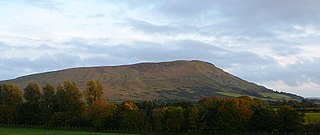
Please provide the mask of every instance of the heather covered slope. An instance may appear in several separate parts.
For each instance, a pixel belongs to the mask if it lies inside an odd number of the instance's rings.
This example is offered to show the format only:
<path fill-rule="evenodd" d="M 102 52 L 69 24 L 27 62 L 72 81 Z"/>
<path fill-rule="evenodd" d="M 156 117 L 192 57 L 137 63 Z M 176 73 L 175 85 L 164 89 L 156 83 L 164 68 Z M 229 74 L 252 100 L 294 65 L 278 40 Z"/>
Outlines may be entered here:
<path fill-rule="evenodd" d="M 76 81 L 80 89 L 84 89 L 87 81 L 94 79 L 99 79 L 104 83 L 105 89 L 105 97 L 110 99 L 123 100 L 129 99 L 138 100 L 169 99 L 185 99 L 194 100 L 202 98 L 204 96 L 222 96 L 231 97 L 247 95 L 253 97 L 258 97 L 268 99 L 299 99 L 299 97 L 289 94 L 277 93 L 273 91 L 241 79 L 226 72 L 210 63 L 199 61 L 174 61 L 172 62 L 148 63 L 143 63 L 131 65 L 95 67 L 88 67 L 69 69 L 20 77 L 16 79 L 5 81 L 3 82 L 12 82 L 24 87 L 29 82 L 38 82 L 42 85 L 48 82 L 55 84 L 67 80 L 72 80 Z"/>

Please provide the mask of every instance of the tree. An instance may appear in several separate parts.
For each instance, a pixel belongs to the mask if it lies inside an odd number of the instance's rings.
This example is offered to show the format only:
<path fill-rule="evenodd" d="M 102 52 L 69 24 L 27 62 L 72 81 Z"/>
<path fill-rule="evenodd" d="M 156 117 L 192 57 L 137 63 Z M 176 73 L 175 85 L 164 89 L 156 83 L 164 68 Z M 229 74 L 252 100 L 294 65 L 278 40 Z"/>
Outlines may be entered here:
<path fill-rule="evenodd" d="M 260 107 L 255 107 L 254 112 L 250 121 L 251 129 L 251 130 L 256 131 L 263 131 L 270 132 L 277 129 L 278 128 L 277 123 L 278 125 L 277 115 L 276 110 L 275 112 L 272 108 Z"/>
<path fill-rule="evenodd" d="M 278 109 L 278 113 L 279 125 L 280 123 L 279 127 L 281 131 L 288 131 L 290 132 L 299 130 L 303 127 L 304 119 L 304 114 L 298 112 L 292 108 L 290 107 L 285 107 Z"/>
<path fill-rule="evenodd" d="M 16 85 L 12 83 L 9 83 L 0 85 L 0 123 L 7 124 L 17 123 L 17 114 L 19 106 L 23 103 L 23 97 L 22 90 Z"/>
<path fill-rule="evenodd" d="M 12 83 L 2 84 L 0 95 L 1 95 L 0 103 L 6 105 L 14 106 L 18 106 L 22 104 L 23 102 L 23 94 L 21 88 L 16 85 Z"/>
<path fill-rule="evenodd" d="M 188 121 L 189 129 L 194 130 L 199 130 L 201 129 L 200 122 L 201 124 L 201 119 L 200 115 L 201 113 L 198 106 L 194 106 L 190 108 L 189 107 L 188 114 L 188 119 L 187 117 Z"/>
<path fill-rule="evenodd" d="M 127 129 L 141 129 L 145 127 L 145 123 L 146 113 L 142 110 L 139 109 L 135 102 L 131 101 L 126 101 L 122 103 L 122 109 L 120 113 L 121 117 L 121 127 Z"/>
<path fill-rule="evenodd" d="M 39 105 L 42 94 L 40 90 L 40 87 L 38 83 L 29 83 L 24 90 L 24 98 L 27 104 L 31 105 L 32 106 L 37 106 Z"/>
<path fill-rule="evenodd" d="M 163 107 L 161 108 L 157 108 L 153 109 L 153 111 L 152 116 L 155 127 L 155 129 L 156 131 L 163 130 L 163 129 L 165 125 L 165 115 L 167 112 L 167 107 Z"/>
<path fill-rule="evenodd" d="M 75 82 L 73 81 L 66 81 L 62 83 L 64 84 L 59 83 L 57 86 L 57 93 L 56 91 L 57 103 L 58 107 L 57 111 L 60 112 L 67 112 L 70 117 L 71 120 L 66 120 L 72 125 L 78 125 L 77 120 L 80 120 L 82 117 L 84 110 L 84 104 L 82 101 L 82 96 Z"/>
<path fill-rule="evenodd" d="M 42 101 L 41 103 L 41 107 L 43 111 L 43 119 L 44 119 L 47 124 L 48 122 L 55 111 L 57 105 L 55 104 L 57 104 L 55 94 L 55 90 L 53 85 L 49 83 L 47 83 L 43 88 L 43 93 L 41 101 Z"/>
<path fill-rule="evenodd" d="M 97 128 L 103 127 L 105 123 L 106 118 L 105 111 L 107 110 L 108 104 L 105 100 L 95 100 L 91 106 L 89 106 L 89 117 L 91 124 L 92 127 Z"/>
<path fill-rule="evenodd" d="M 49 124 L 51 126 L 70 126 L 70 123 L 74 122 L 72 121 L 72 117 L 70 112 L 55 112 L 50 119 Z"/>
<path fill-rule="evenodd" d="M 85 95 L 86 97 L 87 103 L 90 105 L 97 100 L 101 99 L 103 95 L 103 86 L 101 82 L 97 80 L 92 80 L 87 83 L 87 87 L 85 91 Z"/>
<path fill-rule="evenodd" d="M 221 104 L 218 108 L 218 110 L 216 118 L 216 125 L 218 130 L 223 131 L 242 131 L 247 130 L 247 129 L 249 125 L 249 121 L 251 117 L 253 112 L 251 108 L 251 102 L 250 98 L 243 97 L 245 98 L 226 98 L 222 100 Z"/>
<path fill-rule="evenodd" d="M 180 107 L 176 107 L 170 106 L 172 107 L 168 107 L 168 110 L 166 114 L 166 127 L 168 131 L 173 131 L 177 132 L 180 131 L 183 125 L 184 121 L 184 112 L 183 108 L 179 106 Z"/>
<path fill-rule="evenodd" d="M 17 107 L 13 106 L 5 105 L 0 105 L 0 123 L 3 124 L 13 124 L 17 123 Z"/>
<path fill-rule="evenodd" d="M 204 98 L 200 100 L 198 104 L 199 104 L 199 108 L 201 111 L 200 124 L 201 130 L 204 130 L 208 132 L 217 130 L 217 124 L 220 124 L 216 122 L 217 118 L 218 109 L 221 105 L 223 101 L 223 99 L 219 97 L 214 98 L 208 97 L 204 97 Z"/>
<path fill-rule="evenodd" d="M 4 89 L 3 91 L 2 88 L 3 87 L 1 83 L 0 85 L 0 105 L 4 104 L 3 103 L 4 94 L 3 96 Z"/>
<path fill-rule="evenodd" d="M 59 107 L 59 111 L 70 111 L 77 112 L 78 110 L 80 111 L 83 106 L 82 97 L 82 96 L 75 82 L 73 81 L 66 81 L 62 84 L 58 83 L 56 95 L 57 97 L 57 102 Z"/>
<path fill-rule="evenodd" d="M 117 112 L 117 106 L 113 104 L 109 104 L 104 100 L 95 100 L 91 106 L 89 106 L 88 115 L 89 113 L 89 120 L 91 124 L 91 126 L 97 129 L 102 127 L 107 126 L 109 127 L 112 126 L 115 117 Z"/>
<path fill-rule="evenodd" d="M 40 102 L 42 94 L 39 87 L 38 83 L 30 83 L 25 87 L 24 91 L 24 95 L 25 103 L 20 107 L 19 112 L 19 120 L 24 123 L 31 124 L 37 124 L 41 123 L 43 119 L 41 117 L 41 111 Z"/>

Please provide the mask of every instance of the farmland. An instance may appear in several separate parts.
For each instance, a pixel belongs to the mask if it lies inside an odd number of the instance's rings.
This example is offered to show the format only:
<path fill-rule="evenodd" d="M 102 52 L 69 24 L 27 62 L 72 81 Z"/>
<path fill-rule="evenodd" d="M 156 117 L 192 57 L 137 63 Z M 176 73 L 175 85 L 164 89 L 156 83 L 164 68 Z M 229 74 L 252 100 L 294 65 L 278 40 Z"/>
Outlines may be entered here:
<path fill-rule="evenodd" d="M 313 112 L 311 113 L 305 113 L 305 123 L 309 124 L 310 123 L 319 123 L 320 121 L 320 113 L 318 112 Z"/>
<path fill-rule="evenodd" d="M 87 131 L 73 130 L 62 130 L 46 129 L 42 129 L 24 128 L 15 128 L 1 127 L 0 130 L 0 135 L 134 135 L 134 134 L 116 133 L 107 133 L 91 132 Z"/>

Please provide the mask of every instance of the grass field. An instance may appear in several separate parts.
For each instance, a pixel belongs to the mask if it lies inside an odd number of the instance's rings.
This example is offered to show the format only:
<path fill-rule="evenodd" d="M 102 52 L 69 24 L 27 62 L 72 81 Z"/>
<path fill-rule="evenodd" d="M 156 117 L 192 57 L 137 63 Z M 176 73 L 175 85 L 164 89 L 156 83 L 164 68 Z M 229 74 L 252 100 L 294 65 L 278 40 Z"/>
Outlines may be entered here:
<path fill-rule="evenodd" d="M 45 129 L 41 129 L 23 128 L 16 128 L 0 127 L 0 135 L 134 135 L 134 134 L 116 133 L 108 133 L 90 132 L 86 131 L 72 130 L 61 130 Z"/>
<path fill-rule="evenodd" d="M 246 96 L 248 95 L 245 95 L 237 93 L 229 92 L 215 92 L 218 94 L 230 97 L 237 97 Z M 258 97 L 251 96 L 247 96 L 251 98 L 256 98 Z"/>
<path fill-rule="evenodd" d="M 236 97 L 245 96 L 243 95 L 238 93 L 228 92 L 215 92 L 218 94 L 231 97 Z"/>
<path fill-rule="evenodd" d="M 308 123 L 306 124 L 311 123 L 315 123 L 320 122 L 320 113 L 305 113 L 305 123 Z"/>
<path fill-rule="evenodd" d="M 258 93 L 265 97 L 270 97 L 274 99 L 290 99 L 290 97 L 285 95 L 275 93 L 261 92 L 263 93 Z"/>

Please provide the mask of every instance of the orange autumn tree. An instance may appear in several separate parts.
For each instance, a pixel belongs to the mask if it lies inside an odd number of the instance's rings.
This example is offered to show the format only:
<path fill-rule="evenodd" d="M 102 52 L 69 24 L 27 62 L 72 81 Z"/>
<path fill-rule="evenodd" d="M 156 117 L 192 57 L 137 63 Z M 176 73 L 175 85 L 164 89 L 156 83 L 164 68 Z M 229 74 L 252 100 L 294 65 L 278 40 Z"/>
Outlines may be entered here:
<path fill-rule="evenodd" d="M 250 118 L 251 118 L 253 112 L 252 109 L 252 100 L 249 98 L 245 97 L 241 97 L 239 98 L 226 98 L 221 101 L 221 105 L 219 106 L 217 110 L 217 114 L 216 121 L 218 124 L 216 124 L 218 130 L 221 131 L 245 131 L 248 127 Z"/>

